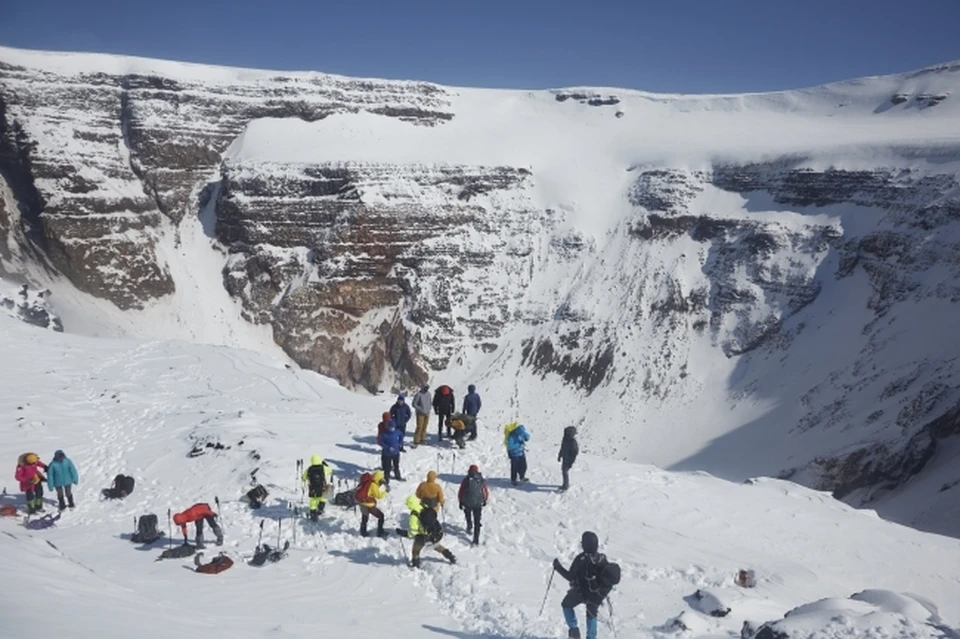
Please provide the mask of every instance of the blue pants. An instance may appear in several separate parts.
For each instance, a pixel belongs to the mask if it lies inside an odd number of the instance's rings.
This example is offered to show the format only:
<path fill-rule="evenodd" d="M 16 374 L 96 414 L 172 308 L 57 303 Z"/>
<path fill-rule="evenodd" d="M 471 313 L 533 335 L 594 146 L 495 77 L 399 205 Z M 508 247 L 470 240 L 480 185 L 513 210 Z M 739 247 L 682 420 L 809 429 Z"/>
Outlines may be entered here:
<path fill-rule="evenodd" d="M 581 604 L 586 604 L 586 639 L 597 639 L 598 620 L 597 619 L 599 604 L 588 601 L 578 592 L 572 588 L 563 599 L 561 605 L 565 620 L 570 629 L 578 628 L 578 621 L 574 608 Z"/>

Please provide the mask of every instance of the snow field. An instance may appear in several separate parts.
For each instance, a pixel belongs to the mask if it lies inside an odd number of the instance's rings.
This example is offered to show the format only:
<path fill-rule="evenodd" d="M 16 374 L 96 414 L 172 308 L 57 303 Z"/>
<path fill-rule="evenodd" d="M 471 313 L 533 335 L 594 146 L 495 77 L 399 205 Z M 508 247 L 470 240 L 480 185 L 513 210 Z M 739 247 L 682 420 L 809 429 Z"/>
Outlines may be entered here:
<path fill-rule="evenodd" d="M 209 631 L 241 637 L 334 635 L 485 638 L 526 636 L 541 639 L 566 635 L 558 607 L 564 589 L 555 579 L 542 617 L 537 616 L 553 556 L 567 563 L 574 557 L 582 530 L 596 530 L 603 550 L 623 567 L 624 579 L 612 597 L 618 637 L 673 636 L 670 621 L 682 613 L 703 627 L 697 635 L 731 636 L 746 622 L 774 621 L 793 607 L 828 597 L 845 598 L 867 587 L 912 592 L 936 601 L 946 621 L 960 617 L 960 585 L 952 569 L 960 558 L 960 542 L 907 529 L 852 509 L 822 494 L 772 479 L 737 486 L 700 473 L 681 474 L 584 455 L 574 468 L 570 492 L 558 494 L 557 441 L 543 441 L 543 429 L 531 423 L 530 484 L 510 488 L 499 425 L 482 420 L 479 439 L 464 452 L 430 446 L 409 450 L 401 462 L 406 482 L 394 482 L 384 505 L 388 529 L 406 525 L 405 498 L 430 469 L 438 469 L 447 497 L 445 544 L 459 557 L 456 567 L 426 550 L 423 571 L 411 572 L 398 539 L 359 538 L 356 514 L 330 505 L 320 524 L 291 519 L 291 507 L 301 505 L 294 461 L 320 452 L 338 469 L 335 476 L 352 481 L 379 462 L 373 439 L 377 418 L 393 397 L 364 398 L 348 393 L 324 379 L 251 352 L 176 342 L 96 339 L 44 332 L 7 320 L 0 324 L 0 350 L 3 354 L 0 458 L 11 460 L 28 448 L 47 460 L 55 448 L 64 448 L 82 473 L 75 511 L 67 511 L 53 529 L 29 531 L 10 518 L 0 521 L 0 555 L 17 585 L 0 603 L 7 624 L 31 624 L 53 604 L 61 613 L 44 616 L 44 630 L 90 636 L 186 636 Z M 220 496 L 227 551 L 239 563 L 218 577 L 193 574 L 191 560 L 155 561 L 163 544 L 145 550 L 126 540 L 136 516 L 153 511 L 166 528 L 166 508 L 175 510 Z M 483 545 L 470 548 L 455 501 L 458 482 L 470 463 L 478 463 L 491 485 L 491 501 L 484 513 Z M 273 545 L 277 538 L 276 517 L 283 517 L 282 539 L 296 541 L 287 560 L 255 570 L 245 565 L 256 543 L 261 518 L 266 518 L 264 541 Z M 717 619 L 695 609 L 692 595 L 708 587 L 734 602 L 729 616 Z M 99 492 L 120 471 L 136 476 L 136 491 L 124 501 L 99 501 Z M 253 471 L 272 494 L 265 508 L 253 512 L 241 500 Z M 743 590 L 732 584 L 739 568 L 756 569 L 758 588 Z M 612 636 L 607 609 L 601 615 L 602 636 Z M 3 503 L 21 500 L 11 480 Z M 505 400 L 485 395 L 485 410 Z M 231 447 L 219 450 L 202 447 L 208 442 Z M 187 457 L 197 443 L 204 455 Z"/>

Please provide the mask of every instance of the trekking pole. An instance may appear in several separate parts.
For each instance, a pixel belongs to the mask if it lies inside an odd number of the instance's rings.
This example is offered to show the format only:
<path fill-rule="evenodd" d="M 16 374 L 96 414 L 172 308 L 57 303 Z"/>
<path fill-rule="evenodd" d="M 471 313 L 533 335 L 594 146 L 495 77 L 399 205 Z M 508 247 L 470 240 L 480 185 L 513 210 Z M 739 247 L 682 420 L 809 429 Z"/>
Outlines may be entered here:
<path fill-rule="evenodd" d="M 281 536 L 282 522 L 282 518 L 278 518 L 277 520 L 278 524 L 278 537 L 277 548 L 279 549 L 281 546 Z"/>
<path fill-rule="evenodd" d="M 555 573 L 555 571 L 552 567 L 546 591 L 538 614 L 538 617 L 542 616 L 543 612 L 552 584 L 553 577 Z"/>
<path fill-rule="evenodd" d="M 297 530 L 299 519 L 299 509 L 295 507 L 294 510 L 293 534 L 293 546 L 296 547 L 296 538 Z"/>
<path fill-rule="evenodd" d="M 456 454 L 454 450 L 452 457 L 451 471 L 451 475 L 455 474 Z"/>
<path fill-rule="evenodd" d="M 171 509 L 168 508 L 168 549 L 172 549 L 172 520 Z"/>
<path fill-rule="evenodd" d="M 616 638 L 618 634 L 615 622 L 613 608 L 611 600 L 609 594 L 606 600 L 609 608 L 610 616 L 610 624 L 613 636 Z"/>
<path fill-rule="evenodd" d="M 258 552 L 261 547 L 262 543 L 262 539 L 264 524 L 265 519 L 261 519 L 260 526 L 259 525 L 260 530 L 258 538 L 257 548 Z"/>

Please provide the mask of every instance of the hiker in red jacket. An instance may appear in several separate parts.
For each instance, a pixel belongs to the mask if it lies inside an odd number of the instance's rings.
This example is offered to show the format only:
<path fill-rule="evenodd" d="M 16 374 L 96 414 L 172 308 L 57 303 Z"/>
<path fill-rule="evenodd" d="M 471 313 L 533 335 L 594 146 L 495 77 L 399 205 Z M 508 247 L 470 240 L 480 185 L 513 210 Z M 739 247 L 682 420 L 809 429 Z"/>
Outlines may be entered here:
<path fill-rule="evenodd" d="M 207 503 L 197 503 L 184 511 L 173 515 L 173 523 L 180 526 L 184 539 L 186 545 L 188 536 L 187 529 L 187 524 L 192 523 L 196 523 L 196 533 L 195 542 L 198 549 L 204 547 L 203 538 L 203 526 L 204 522 L 208 523 L 216 536 L 216 542 L 218 546 L 223 544 L 223 534 L 221 529 L 216 520 L 217 516 Z"/>

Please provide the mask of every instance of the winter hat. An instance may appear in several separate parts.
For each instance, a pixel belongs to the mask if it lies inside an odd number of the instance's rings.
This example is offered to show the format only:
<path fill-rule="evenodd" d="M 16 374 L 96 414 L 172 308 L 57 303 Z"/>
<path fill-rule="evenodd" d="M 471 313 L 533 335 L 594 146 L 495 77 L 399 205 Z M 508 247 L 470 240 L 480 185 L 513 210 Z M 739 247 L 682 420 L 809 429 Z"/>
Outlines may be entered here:
<path fill-rule="evenodd" d="M 469 467 L 468 473 L 479 473 L 479 469 L 478 465 L 474 464 Z"/>
<path fill-rule="evenodd" d="M 29 453 L 25 456 L 24 460 L 25 460 L 27 464 L 31 465 L 37 463 L 38 459 L 37 455 L 32 453 Z"/>
<path fill-rule="evenodd" d="M 429 386 L 428 384 L 424 384 L 421 388 L 421 392 L 428 392 L 430 387 Z"/>
<path fill-rule="evenodd" d="M 475 392 L 476 388 L 476 386 L 472 384 L 468 385 L 468 392 L 472 393 Z"/>
<path fill-rule="evenodd" d="M 56 450 L 54 454 L 54 458 L 59 458 L 66 457 L 66 456 L 63 450 Z"/>
<path fill-rule="evenodd" d="M 406 394 L 403 392 L 402 392 L 398 395 L 397 400 L 401 402 L 405 401 Z"/>
<path fill-rule="evenodd" d="M 581 545 L 584 552 L 593 553 L 598 552 L 599 546 L 599 541 L 597 535 L 591 531 L 587 531 L 582 534 Z"/>

